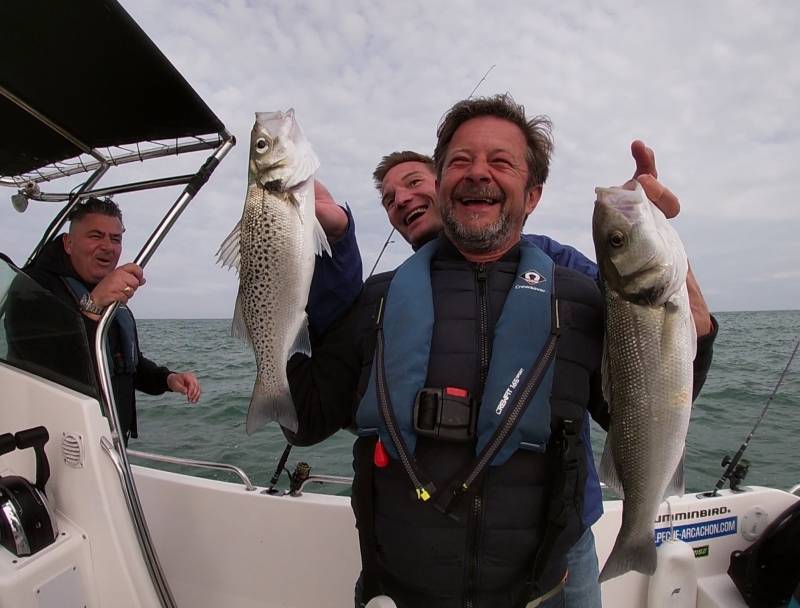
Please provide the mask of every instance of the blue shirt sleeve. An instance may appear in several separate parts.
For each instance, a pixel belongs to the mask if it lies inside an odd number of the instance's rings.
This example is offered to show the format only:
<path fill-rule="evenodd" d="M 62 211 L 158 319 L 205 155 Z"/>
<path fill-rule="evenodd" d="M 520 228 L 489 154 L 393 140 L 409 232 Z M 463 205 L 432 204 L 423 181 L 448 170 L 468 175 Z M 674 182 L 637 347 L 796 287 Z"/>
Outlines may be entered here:
<path fill-rule="evenodd" d="M 585 447 L 586 452 L 587 466 L 582 518 L 585 527 L 589 527 L 599 519 L 603 512 L 602 493 L 591 447 L 590 428 L 590 416 L 585 416 L 581 430 L 581 439 Z M 575 248 L 561 244 L 547 236 L 531 234 L 522 236 L 523 239 L 537 246 L 545 252 L 557 265 L 564 266 L 586 275 L 595 281 L 599 279 L 598 269 L 595 263 L 590 260 Z"/>
<path fill-rule="evenodd" d="M 576 249 L 570 246 L 564 245 L 544 235 L 529 234 L 522 236 L 522 239 L 537 246 L 541 249 L 553 260 L 555 264 L 566 267 L 582 273 L 596 281 L 599 277 L 597 265 Z"/>
<path fill-rule="evenodd" d="M 321 336 L 334 320 L 347 310 L 359 293 L 363 283 L 362 262 L 355 234 L 354 218 L 348 206 L 344 208 L 348 218 L 348 225 L 346 233 L 332 245 L 332 257 L 325 254 L 316 257 L 315 267 L 306 310 L 309 320 L 309 328 L 312 336 Z"/>

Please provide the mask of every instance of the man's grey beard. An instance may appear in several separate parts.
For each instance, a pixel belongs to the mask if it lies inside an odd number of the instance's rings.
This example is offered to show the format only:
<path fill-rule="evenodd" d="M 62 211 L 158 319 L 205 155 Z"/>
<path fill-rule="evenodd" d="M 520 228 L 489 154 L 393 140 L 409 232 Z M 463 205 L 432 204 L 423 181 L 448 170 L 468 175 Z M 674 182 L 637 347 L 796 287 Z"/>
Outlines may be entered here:
<path fill-rule="evenodd" d="M 440 213 L 446 233 L 459 250 L 469 253 L 488 253 L 505 245 L 509 240 L 513 228 L 511 220 L 504 207 L 501 211 L 500 217 L 494 222 L 480 228 L 473 229 L 458 223 L 454 218 L 452 205 L 440 205 Z"/>

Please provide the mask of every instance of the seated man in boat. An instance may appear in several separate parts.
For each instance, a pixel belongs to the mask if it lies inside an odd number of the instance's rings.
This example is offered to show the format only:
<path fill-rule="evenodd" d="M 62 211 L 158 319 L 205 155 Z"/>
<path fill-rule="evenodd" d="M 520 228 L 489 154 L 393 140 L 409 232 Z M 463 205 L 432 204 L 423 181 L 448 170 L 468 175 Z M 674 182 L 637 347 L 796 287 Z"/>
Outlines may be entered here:
<path fill-rule="evenodd" d="M 361 605 L 379 593 L 392 597 L 399 607 L 499 606 L 564 605 L 563 588 L 568 569 L 567 553 L 584 533 L 583 510 L 587 460 L 581 433 L 587 409 L 600 413 L 605 406 L 599 385 L 604 305 L 596 283 L 579 272 L 554 264 L 544 252 L 520 239 L 521 227 L 538 202 L 548 171 L 551 142 L 548 122 L 525 118 L 524 110 L 507 96 L 459 101 L 443 119 L 434 156 L 438 173 L 437 206 L 450 217 L 441 235 L 413 255 L 399 270 L 369 278 L 355 304 L 321 338 L 312 340 L 312 356 L 294 355 L 287 368 L 299 422 L 297 434 L 284 431 L 297 446 L 317 443 L 344 427 L 355 428 L 353 506 L 359 531 L 363 568 L 355 599 Z M 535 288 L 514 289 L 521 275 L 531 275 Z M 707 314 L 699 334 L 706 335 L 712 326 Z M 596 576 L 585 583 L 597 587 Z"/>
<path fill-rule="evenodd" d="M 122 249 L 123 224 L 121 210 L 113 201 L 89 198 L 75 206 L 69 216 L 70 224 L 68 233 L 60 235 L 47 244 L 33 262 L 24 269 L 27 274 L 60 300 L 82 313 L 90 347 L 94 342 L 95 333 L 100 316 L 108 305 L 117 302 L 121 304 L 109 328 L 109 352 L 113 363 L 111 371 L 113 389 L 121 426 L 120 431 L 126 443 L 130 437 L 137 437 L 137 424 L 135 404 L 135 389 L 157 396 L 168 390 L 184 394 L 192 404 L 198 401 L 201 391 L 197 378 L 190 372 L 174 372 L 147 359 L 140 352 L 134 317 L 126 305 L 144 281 L 142 269 L 138 265 L 130 263 L 117 267 Z"/>

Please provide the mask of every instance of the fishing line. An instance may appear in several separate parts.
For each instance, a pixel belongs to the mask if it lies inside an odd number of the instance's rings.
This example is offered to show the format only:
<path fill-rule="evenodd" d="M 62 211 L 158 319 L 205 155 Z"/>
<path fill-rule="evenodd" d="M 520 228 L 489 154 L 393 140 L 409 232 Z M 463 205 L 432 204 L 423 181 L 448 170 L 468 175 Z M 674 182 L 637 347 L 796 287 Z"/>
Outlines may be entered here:
<path fill-rule="evenodd" d="M 725 483 L 733 474 L 742 456 L 759 425 L 765 416 L 773 398 L 777 392 L 800 346 L 800 335 L 796 342 L 788 361 L 775 386 L 754 426 L 733 458 L 727 463 L 727 467 L 721 478 L 717 482 L 713 491 L 707 495 L 711 496 L 716 496 Z M 727 459 L 723 460 L 723 467 Z"/>
<path fill-rule="evenodd" d="M 392 228 L 367 278 L 369 279 L 373 274 L 377 266 L 377 265 L 386 249 L 391 242 L 390 240 L 396 229 Z M 490 73 L 496 66 L 494 63 L 485 73 L 481 79 L 477 83 L 471 92 L 467 99 L 471 99 L 474 94 Z"/>

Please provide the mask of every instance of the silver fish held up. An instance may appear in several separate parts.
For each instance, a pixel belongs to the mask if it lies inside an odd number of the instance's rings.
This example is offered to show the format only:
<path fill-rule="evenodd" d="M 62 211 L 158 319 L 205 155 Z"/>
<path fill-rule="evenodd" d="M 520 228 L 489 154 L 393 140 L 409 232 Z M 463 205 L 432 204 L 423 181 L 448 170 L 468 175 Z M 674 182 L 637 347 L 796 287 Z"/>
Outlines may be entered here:
<path fill-rule="evenodd" d="M 660 504 L 666 496 L 684 494 L 683 458 L 691 408 L 696 332 L 690 309 L 686 284 L 688 262 L 681 239 L 660 210 L 647 199 L 641 186 L 636 182 L 636 189 L 597 188 L 593 222 L 593 236 L 600 274 L 604 284 L 607 316 L 603 365 L 603 392 L 610 409 L 611 422 L 601 463 L 600 478 L 623 499 L 622 524 L 611 553 L 600 575 L 601 582 L 633 570 L 652 575 L 657 563 L 653 524 Z"/>
<path fill-rule="evenodd" d="M 311 353 L 305 309 L 317 254 L 332 252 L 315 214 L 314 177 L 320 163 L 295 119 L 293 108 L 286 111 L 257 113 L 250 140 L 247 190 L 242 218 L 217 251 L 218 260 L 223 266 L 237 268 L 239 284 L 232 325 L 232 334 L 245 340 L 254 348 L 257 365 L 257 374 L 246 421 L 246 432 L 250 434 L 267 423 L 273 421 L 294 432 L 298 427 L 297 416 L 286 376 L 286 362 L 296 352 Z"/>

